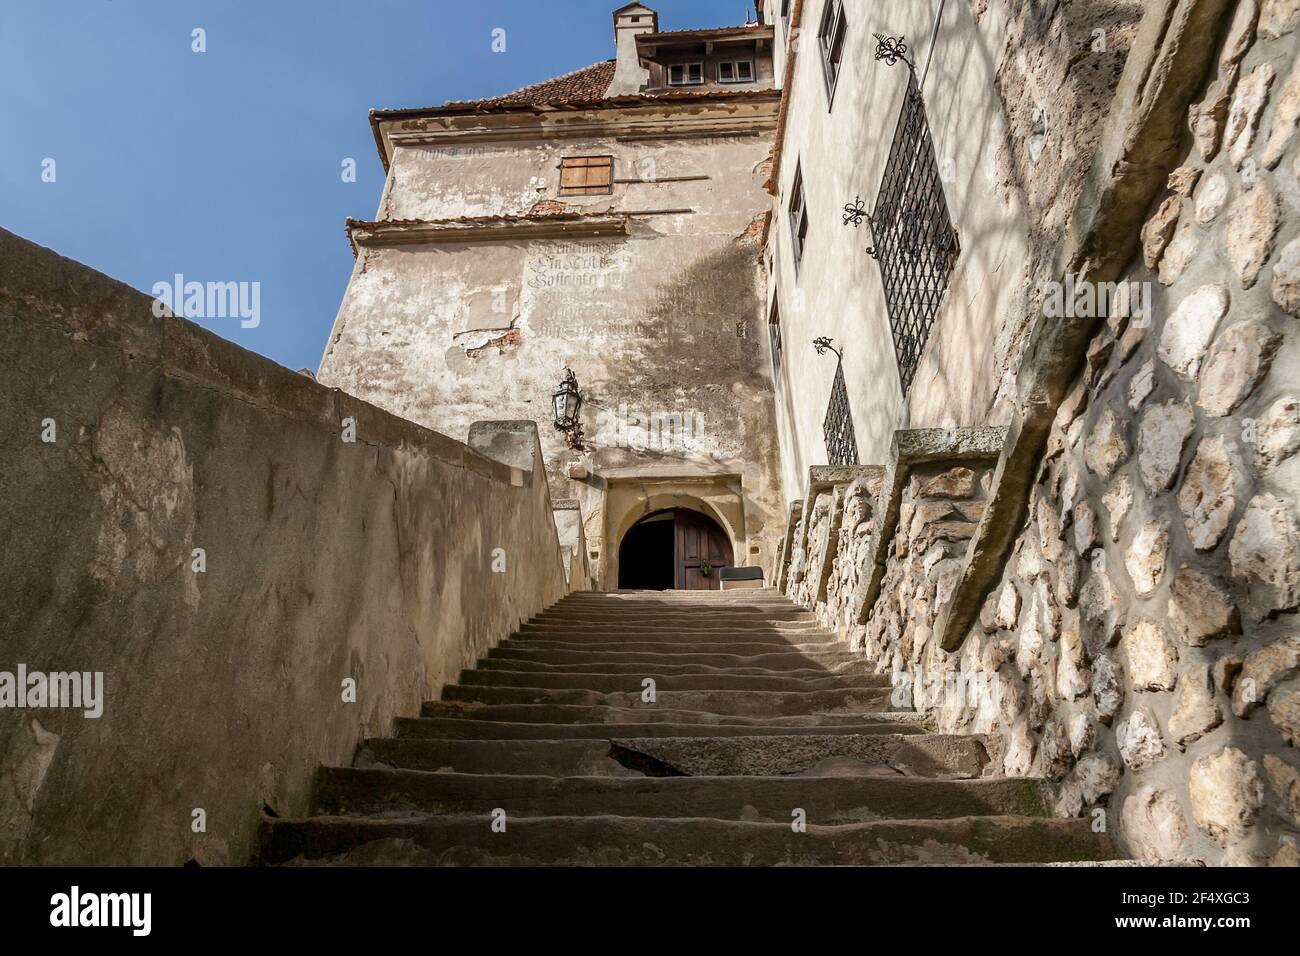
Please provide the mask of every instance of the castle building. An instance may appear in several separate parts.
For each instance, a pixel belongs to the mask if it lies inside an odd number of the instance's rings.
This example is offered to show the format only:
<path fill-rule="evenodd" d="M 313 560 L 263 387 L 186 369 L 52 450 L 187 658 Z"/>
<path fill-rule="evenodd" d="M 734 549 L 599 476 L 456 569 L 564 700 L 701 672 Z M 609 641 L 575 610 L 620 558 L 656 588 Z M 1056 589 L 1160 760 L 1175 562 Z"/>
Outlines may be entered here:
<path fill-rule="evenodd" d="M 540 422 L 554 499 L 576 499 L 583 515 L 592 575 L 598 586 L 717 588 L 721 567 L 773 567 L 785 521 L 775 411 L 765 328 L 764 280 L 759 250 L 770 198 L 764 190 L 780 101 L 773 69 L 773 26 L 762 24 L 708 30 L 662 31 L 655 11 L 634 2 L 613 12 L 614 58 L 501 97 L 429 108 L 373 111 L 371 121 L 388 177 L 375 221 L 348 224 L 357 263 L 320 368 L 319 379 L 428 427 L 455 435 L 482 419 L 532 419 Z M 553 397 L 568 368 L 573 371 L 581 399 L 581 437 L 553 429 Z M 625 562 L 619 548 L 631 535 Z"/>
<path fill-rule="evenodd" d="M 104 699 L 83 709 L 0 706 L 0 864 L 340 859 L 355 862 L 1013 863 L 1136 860 L 1261 865 L 1300 864 L 1300 208 L 1300 3 L 1295 0 L 758 0 L 753 24 L 677 31 L 637 2 L 612 13 L 612 59 L 495 98 L 371 113 L 387 179 L 374 220 L 347 223 L 356 264 L 315 382 L 157 308 L 159 302 L 0 229 L 1 497 L 11 546 L 0 552 L 4 651 L 29 674 L 108 676 Z M 808 833 L 790 829 L 790 783 L 809 795 Z M 509 836 L 485 825 L 492 807 L 512 807 Z M 190 829 L 196 806 L 213 826 Z"/>

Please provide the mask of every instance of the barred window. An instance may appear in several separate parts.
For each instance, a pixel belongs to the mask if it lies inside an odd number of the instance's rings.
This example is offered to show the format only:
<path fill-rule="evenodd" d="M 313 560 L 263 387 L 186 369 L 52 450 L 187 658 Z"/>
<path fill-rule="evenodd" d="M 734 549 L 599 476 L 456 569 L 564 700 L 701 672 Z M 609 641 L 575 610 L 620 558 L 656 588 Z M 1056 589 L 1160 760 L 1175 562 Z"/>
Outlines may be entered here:
<path fill-rule="evenodd" d="M 823 428 L 829 464 L 835 466 L 859 464 L 855 435 L 843 372 L 842 362 L 837 362 L 834 381 Z"/>
<path fill-rule="evenodd" d="M 843 7 L 842 0 L 826 0 L 818 33 L 818 40 L 828 94 L 828 98 L 833 99 L 844 50 L 847 28 L 847 22 Z"/>
<path fill-rule="evenodd" d="M 874 246 L 869 251 L 879 265 L 903 392 L 907 394 L 961 249 L 948 212 L 941 176 L 920 90 L 915 75 L 909 70 L 908 86 L 874 210 L 870 218 Z"/>
<path fill-rule="evenodd" d="M 561 163 L 560 195 L 595 195 L 612 193 L 613 156 L 588 156 L 564 158 Z"/>
<path fill-rule="evenodd" d="M 801 162 L 796 168 L 795 177 L 792 186 L 789 207 L 789 221 L 792 243 L 792 256 L 797 271 L 801 263 L 804 244 L 808 233 L 809 225 L 801 167 Z"/>

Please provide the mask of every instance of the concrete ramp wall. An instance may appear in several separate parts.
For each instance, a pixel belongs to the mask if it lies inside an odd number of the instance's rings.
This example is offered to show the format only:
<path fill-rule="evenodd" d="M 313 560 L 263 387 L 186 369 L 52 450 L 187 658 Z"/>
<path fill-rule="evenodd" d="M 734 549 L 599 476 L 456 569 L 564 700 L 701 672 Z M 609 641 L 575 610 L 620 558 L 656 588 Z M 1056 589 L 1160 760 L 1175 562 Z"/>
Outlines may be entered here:
<path fill-rule="evenodd" d="M 242 864 L 250 857 L 263 805 L 282 815 L 304 813 L 318 765 L 347 763 L 363 737 L 385 733 L 525 619 L 565 594 L 565 574 L 534 426 L 511 423 L 483 431 L 482 454 L 254 355 L 184 320 L 154 317 L 150 297 L 0 230 L 0 702 L 0 864 Z M 85 708 L 18 706 L 40 702 L 16 684 L 19 669 L 35 674 L 103 674 L 102 715 L 85 717 Z"/>

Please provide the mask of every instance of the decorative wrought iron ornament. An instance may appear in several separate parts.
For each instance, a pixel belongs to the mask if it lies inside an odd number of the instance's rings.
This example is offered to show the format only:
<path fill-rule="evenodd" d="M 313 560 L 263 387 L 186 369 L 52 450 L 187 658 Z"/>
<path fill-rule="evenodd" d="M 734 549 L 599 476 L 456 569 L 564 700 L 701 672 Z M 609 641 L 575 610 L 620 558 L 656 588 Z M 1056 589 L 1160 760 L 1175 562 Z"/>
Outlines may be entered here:
<path fill-rule="evenodd" d="M 893 67 L 900 59 L 914 72 L 914 65 L 907 55 L 909 49 L 903 35 L 895 38 L 881 34 L 872 34 L 877 42 L 874 58 L 878 61 L 883 61 Z"/>
<path fill-rule="evenodd" d="M 861 225 L 864 218 L 868 218 L 868 214 L 865 209 L 865 203 L 858 195 L 852 203 L 846 203 L 844 207 L 843 220 L 843 225 L 853 225 L 855 228 Z"/>
<path fill-rule="evenodd" d="M 867 213 L 860 197 L 844 206 L 844 224 L 857 227 L 864 220 L 870 224 L 871 243 L 865 250 L 879 265 L 903 393 L 907 394 L 961 249 L 947 206 L 941 174 L 917 76 L 903 39 L 877 34 L 876 59 L 892 65 L 901 60 L 909 67 L 908 81 L 897 125 L 873 210 Z"/>

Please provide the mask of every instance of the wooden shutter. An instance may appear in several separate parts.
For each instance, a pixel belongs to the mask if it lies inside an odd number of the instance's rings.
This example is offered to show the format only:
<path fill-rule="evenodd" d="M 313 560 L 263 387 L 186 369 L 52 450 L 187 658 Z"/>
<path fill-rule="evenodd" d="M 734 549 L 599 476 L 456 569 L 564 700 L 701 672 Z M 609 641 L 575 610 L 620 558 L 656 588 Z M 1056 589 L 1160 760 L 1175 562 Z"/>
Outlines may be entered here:
<path fill-rule="evenodd" d="M 609 156 L 575 157 L 562 159 L 561 169 L 560 195 L 577 195 L 608 194 L 612 192 L 613 157 Z"/>

